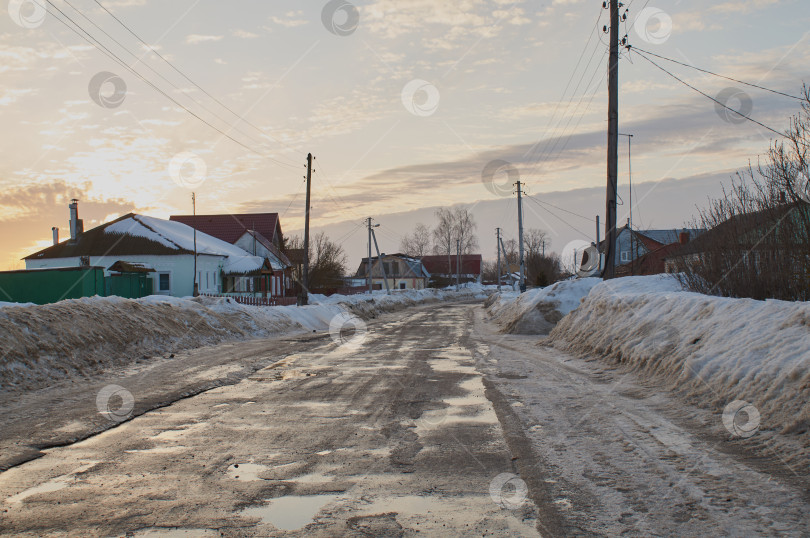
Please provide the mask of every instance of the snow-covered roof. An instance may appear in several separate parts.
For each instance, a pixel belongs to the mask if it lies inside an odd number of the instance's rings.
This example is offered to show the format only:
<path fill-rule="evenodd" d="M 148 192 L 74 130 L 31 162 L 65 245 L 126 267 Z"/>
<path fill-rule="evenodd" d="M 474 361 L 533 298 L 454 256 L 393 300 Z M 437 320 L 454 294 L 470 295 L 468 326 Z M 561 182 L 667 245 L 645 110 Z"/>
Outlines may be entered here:
<path fill-rule="evenodd" d="M 113 234 L 126 235 L 145 238 L 175 250 L 194 251 L 194 228 L 182 223 L 137 214 L 133 214 L 128 217 L 112 223 L 103 230 L 107 234 Z M 225 256 L 248 256 L 247 252 L 236 246 L 198 231 L 196 231 L 196 250 L 198 254 L 207 254 Z"/>
<path fill-rule="evenodd" d="M 261 257 L 257 256 L 243 255 L 245 256 L 230 256 L 223 267 L 223 273 L 229 275 L 243 275 L 260 271 L 264 267 L 265 259 Z"/>

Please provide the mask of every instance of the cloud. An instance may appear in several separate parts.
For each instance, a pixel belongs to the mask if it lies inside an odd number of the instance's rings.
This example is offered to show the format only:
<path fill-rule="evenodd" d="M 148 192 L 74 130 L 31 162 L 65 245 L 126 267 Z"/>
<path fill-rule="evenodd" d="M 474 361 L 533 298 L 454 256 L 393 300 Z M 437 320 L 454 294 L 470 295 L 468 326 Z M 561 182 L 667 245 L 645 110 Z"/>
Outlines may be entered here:
<path fill-rule="evenodd" d="M 271 16 L 270 21 L 277 25 L 290 28 L 296 27 L 308 24 L 308 20 L 301 18 L 303 11 L 289 11 L 283 15 L 284 17 Z"/>
<path fill-rule="evenodd" d="M 243 39 L 252 39 L 257 38 L 260 36 L 258 34 L 244 30 L 240 29 L 233 31 L 233 36 Z"/>
<path fill-rule="evenodd" d="M 219 41 L 225 36 L 219 35 L 207 35 L 195 34 L 191 34 L 186 37 L 186 44 L 197 44 L 206 42 Z"/>

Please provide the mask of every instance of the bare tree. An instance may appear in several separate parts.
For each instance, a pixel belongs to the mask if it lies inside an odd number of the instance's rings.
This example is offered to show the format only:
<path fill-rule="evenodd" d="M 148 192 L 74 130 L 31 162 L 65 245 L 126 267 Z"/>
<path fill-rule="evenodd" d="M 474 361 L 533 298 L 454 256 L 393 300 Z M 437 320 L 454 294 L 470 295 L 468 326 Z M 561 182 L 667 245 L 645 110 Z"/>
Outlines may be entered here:
<path fill-rule="evenodd" d="M 546 231 L 534 228 L 533 228 L 524 231 L 524 247 L 526 250 L 526 254 L 529 258 L 536 256 L 544 255 L 546 247 L 550 246 L 551 242 Z"/>
<path fill-rule="evenodd" d="M 418 223 L 410 234 L 405 235 L 402 239 L 400 246 L 402 252 L 408 256 L 417 257 L 425 256 L 429 253 L 431 244 L 431 231 L 424 223 Z"/>
<path fill-rule="evenodd" d="M 736 176 L 721 198 L 711 201 L 708 208 L 701 210 L 692 226 L 709 230 L 682 248 L 673 261 L 682 283 L 691 290 L 714 295 L 760 299 L 807 300 L 810 281 L 810 195 L 808 188 L 810 169 L 810 93 L 805 86 L 801 113 L 793 118 L 783 140 L 774 142 L 769 150 L 765 164 L 759 164 Z"/>
<path fill-rule="evenodd" d="M 478 241 L 475 232 L 477 225 L 471 212 L 467 208 L 459 207 L 453 212 L 454 230 L 455 239 L 458 243 L 461 254 L 470 254 L 478 249 Z"/>
<path fill-rule="evenodd" d="M 313 235 L 310 242 L 309 263 L 309 289 L 340 287 L 343 283 L 342 279 L 346 272 L 347 257 L 342 246 L 332 241 L 323 231 Z M 303 240 L 296 235 L 287 240 L 287 249 L 303 249 Z"/>
<path fill-rule="evenodd" d="M 438 222 L 433 231 L 433 253 L 438 255 L 443 254 L 447 256 L 447 273 L 451 273 L 451 255 L 455 247 L 454 234 L 454 220 L 452 210 L 445 208 L 440 208 L 435 212 Z"/>

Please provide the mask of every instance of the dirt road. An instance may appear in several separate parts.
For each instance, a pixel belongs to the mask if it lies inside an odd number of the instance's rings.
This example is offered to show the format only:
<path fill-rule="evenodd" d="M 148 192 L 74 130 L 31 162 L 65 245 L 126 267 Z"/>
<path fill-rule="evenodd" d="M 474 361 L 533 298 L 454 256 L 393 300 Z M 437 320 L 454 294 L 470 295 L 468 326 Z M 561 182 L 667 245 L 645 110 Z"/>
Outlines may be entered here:
<path fill-rule="evenodd" d="M 67 388 L 62 402 L 41 410 L 43 396 L 20 400 L 14 416 L 29 417 L 29 436 L 66 439 L 37 458 L 0 473 L 0 534 L 39 536 L 397 536 L 570 535 L 574 534 L 693 535 L 808 534 L 807 478 L 770 467 L 768 461 L 725 450 L 709 426 L 687 418 L 681 406 L 630 378 L 536 345 L 537 338 L 497 335 L 478 304 L 449 304 L 415 308 L 370 322 L 365 336 L 336 342 L 329 338 L 255 342 L 204 349 L 179 361 L 155 363 L 127 376 L 94 381 L 89 397 Z M 95 408 L 101 389 L 114 383 L 121 388 L 107 391 L 135 418 L 74 443 L 63 432 L 98 432 L 100 417 Z M 1 447 L 24 447 L 25 420 L 5 418 Z M 161 403 L 162 393 L 175 403 Z"/>

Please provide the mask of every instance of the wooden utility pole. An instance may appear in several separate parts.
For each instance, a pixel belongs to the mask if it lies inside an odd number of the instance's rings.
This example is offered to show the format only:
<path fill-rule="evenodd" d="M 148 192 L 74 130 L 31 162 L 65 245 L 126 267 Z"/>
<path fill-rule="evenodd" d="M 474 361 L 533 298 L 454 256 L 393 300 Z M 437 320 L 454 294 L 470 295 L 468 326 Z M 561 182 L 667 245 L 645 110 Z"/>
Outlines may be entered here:
<path fill-rule="evenodd" d="M 602 275 L 604 279 L 615 278 L 615 264 L 617 205 L 618 152 L 618 87 L 619 40 L 620 24 L 619 9 L 620 5 L 618 0 L 608 0 L 610 12 L 609 56 L 608 77 L 608 127 L 606 217 L 606 248 L 605 267 Z"/>
<path fill-rule="evenodd" d="M 386 293 L 390 295 L 390 288 L 387 279 L 388 279 L 387 274 L 384 263 L 382 259 L 382 255 L 379 249 L 378 244 L 376 238 L 376 234 L 373 230 L 373 227 L 379 227 L 379 224 L 376 225 L 370 228 L 375 248 L 377 255 L 378 263 L 380 267 L 383 277 L 383 281 L 385 285 L 386 289 Z"/>
<path fill-rule="evenodd" d="M 501 259 L 500 236 L 500 230 L 499 226 L 496 230 L 496 234 L 497 240 L 496 238 L 497 258 L 497 288 L 500 292 L 501 280 Z"/>
<path fill-rule="evenodd" d="M 519 288 L 521 293 L 526 292 L 525 272 L 523 226 L 522 203 L 522 185 L 520 180 L 516 181 L 517 191 L 518 220 L 519 236 L 519 263 L 520 275 Z"/>
<path fill-rule="evenodd" d="M 196 219 L 194 219 L 193 233 L 194 257 L 194 269 L 193 292 L 193 296 L 196 297 L 199 295 L 199 284 L 197 276 L 197 257 L 196 234 Z M 196 217 L 196 195 L 194 191 L 192 194 L 193 216 Z"/>
<path fill-rule="evenodd" d="M 303 276 L 302 274 L 302 288 L 298 303 L 300 306 L 308 304 L 309 268 L 309 234 L 310 214 L 311 192 L 312 153 L 309 153 L 307 157 L 306 195 L 305 220 L 304 243 Z"/>

